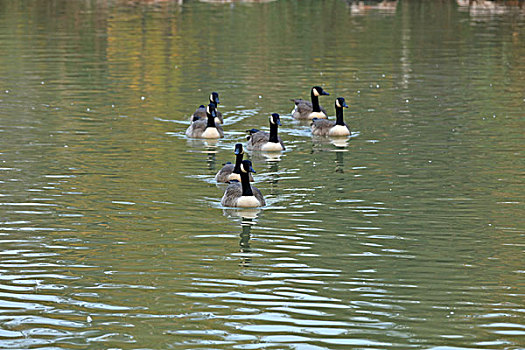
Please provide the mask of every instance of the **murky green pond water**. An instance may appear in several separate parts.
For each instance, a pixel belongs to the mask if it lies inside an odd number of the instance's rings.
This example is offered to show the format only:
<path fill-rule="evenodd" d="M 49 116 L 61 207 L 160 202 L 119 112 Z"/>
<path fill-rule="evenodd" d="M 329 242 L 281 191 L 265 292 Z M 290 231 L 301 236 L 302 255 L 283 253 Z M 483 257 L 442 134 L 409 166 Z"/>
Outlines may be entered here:
<path fill-rule="evenodd" d="M 525 14 L 519 7 L 469 8 L 447 1 L 403 1 L 390 8 L 374 9 L 337 0 L 283 0 L 266 3 L 232 4 L 114 1 L 4 1 L 0 4 L 0 348 L 119 349 L 512 349 L 525 348 L 525 240 L 523 168 L 525 92 Z M 215 185 L 212 177 L 225 161 L 233 160 L 233 144 L 244 140 L 246 128 L 267 128 L 269 113 L 282 114 L 281 135 L 288 148 L 277 161 L 252 153 L 257 184 L 270 204 L 258 213 L 223 209 L 219 202 L 225 187 Z M 291 98 L 308 97 L 312 85 L 321 85 L 331 94 L 321 100 L 333 116 L 333 97 L 344 96 L 351 107 L 345 114 L 353 136 L 344 148 L 311 137 L 308 127 L 290 118 Z M 226 136 L 217 143 L 194 142 L 183 136 L 190 115 L 213 91 L 220 91 Z"/>

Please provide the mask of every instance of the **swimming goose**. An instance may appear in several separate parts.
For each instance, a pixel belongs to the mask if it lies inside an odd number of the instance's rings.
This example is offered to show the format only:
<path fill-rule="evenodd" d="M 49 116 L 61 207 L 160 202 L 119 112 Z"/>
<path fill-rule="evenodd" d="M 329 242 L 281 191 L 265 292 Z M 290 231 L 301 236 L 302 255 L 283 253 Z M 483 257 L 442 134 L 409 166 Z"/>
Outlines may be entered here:
<path fill-rule="evenodd" d="M 221 126 L 215 123 L 216 112 L 214 104 L 210 103 L 206 108 L 207 119 L 199 119 L 193 122 L 187 129 L 185 134 L 189 137 L 196 138 L 208 138 L 212 139 L 221 138 L 224 136 L 223 130 Z"/>
<path fill-rule="evenodd" d="M 248 141 L 246 147 L 249 150 L 272 151 L 279 151 L 286 150 L 281 138 L 278 135 L 278 126 L 281 125 L 280 118 L 279 114 L 274 113 L 269 117 L 270 123 L 270 131 L 269 133 L 255 129 L 247 130 L 247 132 L 251 134 L 247 138 Z"/>
<path fill-rule="evenodd" d="M 216 182 L 223 183 L 227 183 L 234 180 L 240 181 L 240 173 L 241 173 L 240 169 L 241 163 L 243 159 L 244 152 L 242 144 L 239 143 L 235 145 L 235 149 L 234 153 L 236 157 L 235 165 L 230 162 L 226 163 L 218 172 L 215 177 Z M 250 181 L 253 181 L 253 175 L 249 174 Z"/>
<path fill-rule="evenodd" d="M 339 97 L 335 100 L 336 118 L 336 122 L 330 120 L 314 118 L 311 124 L 312 135 L 323 136 L 346 136 L 350 135 L 350 130 L 344 122 L 343 117 L 343 108 L 348 108 L 344 98 Z"/>
<path fill-rule="evenodd" d="M 313 86 L 311 92 L 311 102 L 301 99 L 291 99 L 295 103 L 295 107 L 292 113 L 292 117 L 296 119 L 303 119 L 323 118 L 327 118 L 325 109 L 319 105 L 319 96 L 324 95 L 329 95 L 329 93 L 325 91 L 319 86 Z"/>
<path fill-rule="evenodd" d="M 206 108 L 204 105 L 200 105 L 192 115 L 190 119 L 191 122 L 201 119 L 206 119 Z M 217 109 L 219 103 L 219 94 L 216 92 L 212 92 L 209 97 L 210 104 L 214 104 L 216 109 Z M 221 112 L 217 111 L 216 110 L 217 115 L 215 119 L 216 124 L 222 124 L 223 122 L 223 117 Z"/>
<path fill-rule="evenodd" d="M 227 187 L 221 201 L 221 205 L 228 207 L 235 207 L 252 208 L 266 205 L 264 198 L 260 190 L 250 184 L 249 179 L 249 173 L 254 171 L 251 161 L 247 160 L 242 160 L 240 167 L 240 176 L 241 180 L 240 182 L 234 181 Z"/>

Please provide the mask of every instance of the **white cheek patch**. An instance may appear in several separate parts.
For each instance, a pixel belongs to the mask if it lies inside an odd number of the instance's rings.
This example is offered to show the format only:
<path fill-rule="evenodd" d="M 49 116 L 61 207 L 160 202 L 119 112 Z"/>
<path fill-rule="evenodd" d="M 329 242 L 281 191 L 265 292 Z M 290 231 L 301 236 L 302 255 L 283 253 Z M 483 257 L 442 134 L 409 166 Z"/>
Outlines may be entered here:
<path fill-rule="evenodd" d="M 338 99 L 337 101 L 336 99 L 336 106 L 340 108 L 341 106 Z"/>
<path fill-rule="evenodd" d="M 317 89 L 313 89 L 314 95 L 315 96 L 319 97 L 317 96 L 319 96 L 319 91 L 318 93 Z"/>

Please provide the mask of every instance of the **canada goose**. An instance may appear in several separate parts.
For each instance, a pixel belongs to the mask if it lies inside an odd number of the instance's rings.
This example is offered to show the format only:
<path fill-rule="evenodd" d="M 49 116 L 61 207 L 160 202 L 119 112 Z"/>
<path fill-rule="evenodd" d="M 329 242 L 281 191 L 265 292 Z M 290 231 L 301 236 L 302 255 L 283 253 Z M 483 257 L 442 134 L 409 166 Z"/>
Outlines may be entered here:
<path fill-rule="evenodd" d="M 235 149 L 234 153 L 236 157 L 235 165 L 230 162 L 226 163 L 218 172 L 215 177 L 216 182 L 223 183 L 227 183 L 234 180 L 240 181 L 240 173 L 241 173 L 240 169 L 241 163 L 243 159 L 244 152 L 242 144 L 239 143 L 235 145 Z M 253 181 L 253 175 L 249 174 L 250 181 Z"/>
<path fill-rule="evenodd" d="M 191 122 L 193 122 L 200 119 L 206 119 L 206 108 L 204 105 L 200 105 L 192 115 L 190 119 Z M 210 104 L 214 104 L 216 109 L 217 109 L 219 103 L 219 94 L 216 92 L 212 92 L 209 97 Z M 217 114 L 215 120 L 216 124 L 222 124 L 223 122 L 223 118 L 222 113 L 217 110 L 216 112 Z"/>
<path fill-rule="evenodd" d="M 312 135 L 323 136 L 346 136 L 350 135 L 350 131 L 347 126 L 344 122 L 343 117 L 343 108 L 348 108 L 344 98 L 339 97 L 335 100 L 336 118 L 336 122 L 330 120 L 314 118 L 311 124 Z"/>
<path fill-rule="evenodd" d="M 279 114 L 274 113 L 269 117 L 270 123 L 270 131 L 269 133 L 255 129 L 247 130 L 247 132 L 251 134 L 247 138 L 248 141 L 246 147 L 249 150 L 272 151 L 279 151 L 286 150 L 281 138 L 278 135 L 278 126 L 281 125 L 280 118 Z"/>
<path fill-rule="evenodd" d="M 232 182 L 226 189 L 221 201 L 221 205 L 228 207 L 235 207 L 252 208 L 266 205 L 264 198 L 260 190 L 250 184 L 249 179 L 249 173 L 254 171 L 251 161 L 247 160 L 242 160 L 240 167 L 240 176 L 241 180 L 240 183 L 236 181 Z"/>
<path fill-rule="evenodd" d="M 325 91 L 319 86 L 313 86 L 311 92 L 311 102 L 301 99 L 291 99 L 295 103 L 295 107 L 292 113 L 292 117 L 296 119 L 303 119 L 323 118 L 327 118 L 325 109 L 319 105 L 319 96 L 324 95 L 329 95 L 329 93 Z"/>
<path fill-rule="evenodd" d="M 187 128 L 186 133 L 187 137 L 198 138 L 206 138 L 215 139 L 220 138 L 224 136 L 223 130 L 221 126 L 215 123 L 216 112 L 214 104 L 210 103 L 206 108 L 207 119 L 199 119 L 195 121 Z"/>

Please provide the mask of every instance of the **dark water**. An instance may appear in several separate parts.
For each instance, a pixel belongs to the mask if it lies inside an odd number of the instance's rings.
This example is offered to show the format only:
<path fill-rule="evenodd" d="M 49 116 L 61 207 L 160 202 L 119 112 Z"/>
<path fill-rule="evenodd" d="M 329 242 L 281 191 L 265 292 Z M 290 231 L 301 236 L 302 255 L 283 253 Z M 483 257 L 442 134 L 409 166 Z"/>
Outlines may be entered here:
<path fill-rule="evenodd" d="M 4 1 L 0 3 L 0 348 L 119 349 L 512 349 L 525 348 L 525 241 L 523 169 L 525 90 L 525 25 L 523 9 L 518 6 L 466 7 L 447 1 L 401 1 L 390 8 L 375 9 L 335 0 L 228 4 L 115 1 Z M 282 114 L 281 134 L 288 148 L 277 161 L 253 153 L 256 181 L 270 205 L 259 211 L 224 210 L 219 204 L 224 188 L 213 183 L 213 176 L 225 161 L 231 160 L 234 143 L 244 140 L 244 129 L 266 127 L 271 112 Z M 333 98 L 343 96 L 351 106 L 345 116 L 353 135 L 345 147 L 337 147 L 328 140 L 312 140 L 308 127 L 290 119 L 291 98 L 307 98 L 312 85 L 322 85 L 331 94 L 321 100 L 333 116 Z M 226 136 L 217 143 L 191 142 L 184 135 L 188 117 L 214 91 L 220 91 Z"/>

